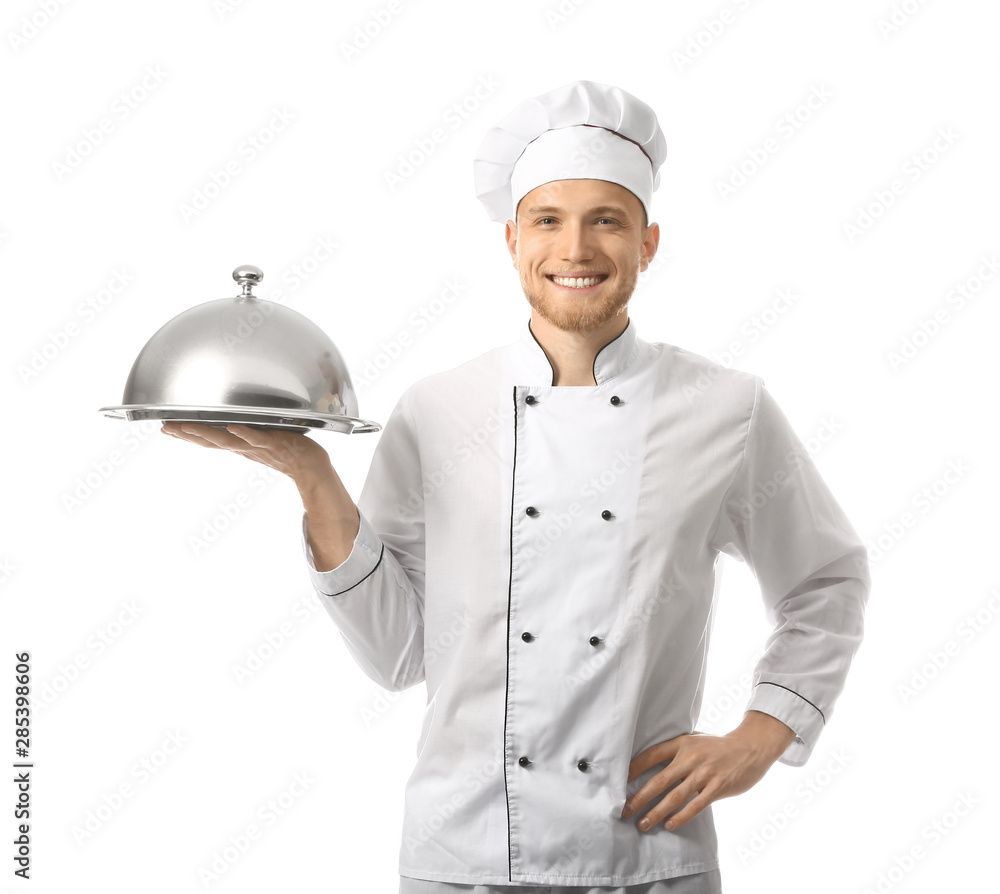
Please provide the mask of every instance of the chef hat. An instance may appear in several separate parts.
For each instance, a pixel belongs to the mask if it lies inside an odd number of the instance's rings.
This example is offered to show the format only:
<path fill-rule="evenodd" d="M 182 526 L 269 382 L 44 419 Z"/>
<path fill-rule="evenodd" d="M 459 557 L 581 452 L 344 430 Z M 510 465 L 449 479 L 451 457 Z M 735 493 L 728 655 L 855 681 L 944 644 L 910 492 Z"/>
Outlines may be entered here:
<path fill-rule="evenodd" d="M 648 226 L 652 193 L 659 186 L 659 169 L 666 157 L 666 141 L 652 108 L 621 88 L 580 80 L 522 102 L 486 134 L 473 163 L 476 193 L 494 222 L 514 219 L 520 199 L 537 186 L 558 179 L 599 179 L 617 183 L 634 193 L 644 206 Z"/>

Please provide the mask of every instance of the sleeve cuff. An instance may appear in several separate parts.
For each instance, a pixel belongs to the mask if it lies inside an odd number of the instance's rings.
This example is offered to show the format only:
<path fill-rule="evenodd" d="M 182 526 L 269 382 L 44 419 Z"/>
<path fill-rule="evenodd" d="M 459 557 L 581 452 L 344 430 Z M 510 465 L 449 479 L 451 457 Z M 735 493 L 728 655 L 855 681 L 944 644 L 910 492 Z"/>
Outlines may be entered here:
<path fill-rule="evenodd" d="M 770 715 L 781 721 L 795 732 L 796 737 L 779 758 L 782 763 L 795 767 L 804 765 L 812 752 L 826 721 L 818 708 L 796 693 L 782 686 L 761 681 L 754 688 L 746 710 L 753 710 Z"/>
<path fill-rule="evenodd" d="M 336 596 L 351 589 L 371 574 L 379 564 L 384 547 L 381 540 L 371 527 L 364 514 L 359 511 L 360 525 L 349 555 L 342 563 L 331 570 L 323 571 L 316 570 L 315 561 L 308 537 L 307 513 L 303 511 L 301 538 L 309 575 L 314 588 L 322 594 L 328 596 Z"/>

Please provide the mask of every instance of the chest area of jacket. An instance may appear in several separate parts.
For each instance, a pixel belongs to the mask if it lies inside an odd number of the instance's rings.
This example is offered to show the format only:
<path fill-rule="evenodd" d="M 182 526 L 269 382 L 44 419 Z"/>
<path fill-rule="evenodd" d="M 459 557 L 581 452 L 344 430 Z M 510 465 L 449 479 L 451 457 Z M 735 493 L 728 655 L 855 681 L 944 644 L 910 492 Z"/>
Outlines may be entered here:
<path fill-rule="evenodd" d="M 607 513 L 632 512 L 639 500 L 667 501 L 674 507 L 705 499 L 727 475 L 725 436 L 717 423 L 663 394 L 654 376 L 589 387 L 498 384 L 489 389 L 472 390 L 440 407 L 434 437 L 425 441 L 420 450 L 427 521 L 475 522 L 479 530 L 489 525 L 509 530 L 513 514 L 524 512 L 549 525 L 589 514 L 608 522 Z"/>

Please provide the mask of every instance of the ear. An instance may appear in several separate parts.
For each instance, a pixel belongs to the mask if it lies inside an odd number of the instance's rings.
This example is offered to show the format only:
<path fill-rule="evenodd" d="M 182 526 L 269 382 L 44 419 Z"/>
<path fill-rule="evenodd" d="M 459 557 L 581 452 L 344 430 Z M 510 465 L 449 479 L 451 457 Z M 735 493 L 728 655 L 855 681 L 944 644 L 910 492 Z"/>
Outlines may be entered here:
<path fill-rule="evenodd" d="M 640 250 L 640 272 L 644 272 L 648 267 L 655 255 L 658 247 L 659 235 L 659 229 L 658 224 L 654 222 L 647 227 L 645 231 L 645 238 Z"/>
<path fill-rule="evenodd" d="M 514 268 L 517 269 L 518 265 L 517 254 L 517 246 L 518 230 L 516 225 L 513 220 L 508 219 L 505 226 L 505 238 L 510 255 L 512 259 Z"/>

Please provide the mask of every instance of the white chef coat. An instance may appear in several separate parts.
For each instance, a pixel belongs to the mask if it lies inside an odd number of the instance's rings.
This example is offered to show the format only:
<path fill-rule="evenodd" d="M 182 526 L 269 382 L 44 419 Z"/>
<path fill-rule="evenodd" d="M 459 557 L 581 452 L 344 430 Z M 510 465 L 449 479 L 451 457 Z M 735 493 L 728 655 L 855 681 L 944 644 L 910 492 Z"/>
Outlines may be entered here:
<path fill-rule="evenodd" d="M 311 580 L 356 662 L 371 679 L 392 692 L 426 681 L 427 703 L 405 796 L 399 875 L 468 884 L 629 885 L 718 868 L 717 841 L 710 806 L 678 830 L 637 831 L 635 818 L 620 818 L 625 799 L 664 767 L 657 764 L 627 784 L 628 763 L 648 746 L 695 730 L 701 704 L 721 553 L 746 561 L 756 576 L 773 633 L 756 667 L 748 708 L 777 717 L 797 734 L 780 760 L 795 767 L 805 762 L 831 712 L 860 639 L 870 582 L 866 549 L 760 377 L 725 367 L 666 343 L 644 342 L 631 322 L 597 353 L 593 368 L 596 386 L 553 386 L 552 366 L 527 324 L 515 341 L 408 387 L 385 422 L 359 499 L 360 527 L 349 556 L 332 571 L 315 569 L 304 512 L 301 537 Z"/>

